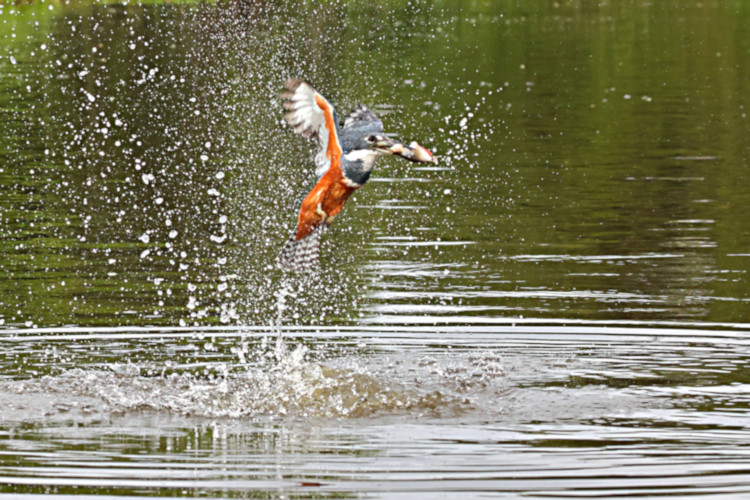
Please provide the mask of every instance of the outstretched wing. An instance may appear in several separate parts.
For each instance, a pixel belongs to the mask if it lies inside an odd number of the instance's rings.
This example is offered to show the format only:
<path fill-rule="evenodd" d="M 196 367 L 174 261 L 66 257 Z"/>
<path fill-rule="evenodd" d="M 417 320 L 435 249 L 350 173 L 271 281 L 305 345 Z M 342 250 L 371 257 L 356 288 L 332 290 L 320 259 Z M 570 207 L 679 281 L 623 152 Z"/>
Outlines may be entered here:
<path fill-rule="evenodd" d="M 293 126 L 296 132 L 306 137 L 316 140 L 320 148 L 315 160 L 316 164 L 316 173 L 319 178 L 325 174 L 332 164 L 338 166 L 342 152 L 339 136 L 335 108 L 309 84 L 299 79 L 288 79 L 284 86 L 286 91 L 282 94 L 284 108 L 288 110 L 285 116 L 286 121 Z"/>
<path fill-rule="evenodd" d="M 381 120 L 370 110 L 364 104 L 360 104 L 352 109 L 344 122 L 343 128 L 353 128 L 359 125 L 367 125 L 371 128 L 374 126 L 378 128 L 382 132 L 383 125 Z"/>

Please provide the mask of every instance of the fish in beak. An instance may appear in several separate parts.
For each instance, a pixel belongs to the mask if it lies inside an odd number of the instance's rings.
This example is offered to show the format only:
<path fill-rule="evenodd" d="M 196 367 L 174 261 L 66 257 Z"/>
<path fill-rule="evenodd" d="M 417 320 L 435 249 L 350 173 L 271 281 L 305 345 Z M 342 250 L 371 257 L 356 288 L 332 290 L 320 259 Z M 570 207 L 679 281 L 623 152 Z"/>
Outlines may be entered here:
<path fill-rule="evenodd" d="M 427 149 L 420 145 L 416 141 L 412 142 L 407 146 L 401 143 L 393 141 L 395 142 L 389 149 L 390 154 L 397 155 L 412 162 L 427 163 L 432 163 L 437 164 L 437 158 Z"/>
<path fill-rule="evenodd" d="M 437 164 L 437 158 L 427 149 L 415 142 L 411 142 L 408 146 L 401 142 L 393 138 L 386 135 L 378 135 L 371 138 L 376 140 L 370 144 L 373 149 L 377 150 L 380 154 L 396 155 L 413 162 L 424 163 L 432 163 Z"/>

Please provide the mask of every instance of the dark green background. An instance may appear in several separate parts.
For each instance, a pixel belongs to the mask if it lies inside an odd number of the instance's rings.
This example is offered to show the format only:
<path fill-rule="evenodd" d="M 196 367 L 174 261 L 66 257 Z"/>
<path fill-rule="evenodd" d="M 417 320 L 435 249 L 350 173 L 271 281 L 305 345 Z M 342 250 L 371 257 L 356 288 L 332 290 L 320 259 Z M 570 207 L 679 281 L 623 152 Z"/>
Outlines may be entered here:
<path fill-rule="evenodd" d="M 667 2 L 523 2 L 326 3 L 300 2 L 207 4 L 4 6 L 0 11 L 0 315 L 5 326 L 196 324 L 218 323 L 267 324 L 277 321 L 279 290 L 292 290 L 282 317 L 288 323 L 411 322 L 496 322 L 519 317 L 544 319 L 745 322 L 749 320 L 750 225 L 748 96 L 750 92 L 750 6 L 741 1 Z M 312 146 L 282 125 L 278 94 L 287 76 L 306 77 L 343 112 L 360 101 L 380 111 L 388 130 L 435 150 L 442 160 L 437 170 L 388 159 L 380 162 L 373 181 L 356 194 L 325 238 L 322 273 L 307 279 L 287 279 L 270 266 L 291 228 L 299 203 L 313 183 Z"/>

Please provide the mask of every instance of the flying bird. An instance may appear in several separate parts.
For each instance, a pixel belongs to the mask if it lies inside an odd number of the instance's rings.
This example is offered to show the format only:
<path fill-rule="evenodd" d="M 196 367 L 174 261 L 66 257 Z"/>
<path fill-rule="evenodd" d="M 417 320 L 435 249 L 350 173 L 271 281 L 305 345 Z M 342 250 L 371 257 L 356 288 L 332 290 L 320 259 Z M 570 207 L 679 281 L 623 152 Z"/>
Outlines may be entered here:
<path fill-rule="evenodd" d="M 383 122 L 362 103 L 355 107 L 344 120 L 343 124 L 339 124 L 337 114 L 333 106 L 309 84 L 299 79 L 288 79 L 285 84 L 285 91 L 282 95 L 283 105 L 286 110 L 285 119 L 297 133 L 314 140 L 319 148 L 315 161 L 318 181 L 302 202 L 296 227 L 277 257 L 277 263 L 283 270 L 298 271 L 308 271 L 317 267 L 321 235 L 341 210 L 352 193 L 368 181 L 378 157 L 386 155 L 396 155 L 414 162 L 433 163 L 437 161 L 430 151 L 415 142 L 406 145 L 393 139 L 383 132 Z"/>

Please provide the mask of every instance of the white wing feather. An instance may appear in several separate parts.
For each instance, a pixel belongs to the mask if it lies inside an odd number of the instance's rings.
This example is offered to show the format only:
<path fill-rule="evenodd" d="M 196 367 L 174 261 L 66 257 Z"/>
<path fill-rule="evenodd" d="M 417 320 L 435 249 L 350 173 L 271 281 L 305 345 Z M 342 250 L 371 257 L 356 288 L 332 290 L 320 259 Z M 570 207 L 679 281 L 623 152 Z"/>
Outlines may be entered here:
<path fill-rule="evenodd" d="M 334 113 L 334 107 L 319 94 L 306 82 L 296 79 L 289 79 L 285 84 L 286 93 L 281 94 L 284 100 L 284 106 L 288 111 L 285 116 L 286 121 L 294 128 L 295 132 L 316 141 L 320 149 L 315 158 L 317 178 L 321 178 L 330 167 L 330 161 L 326 155 L 328 143 L 331 139 L 329 131 L 326 125 L 326 116 L 324 111 L 318 104 L 316 96 L 322 100 L 330 109 L 332 117 Z M 333 124 L 334 130 L 337 124 Z"/>

